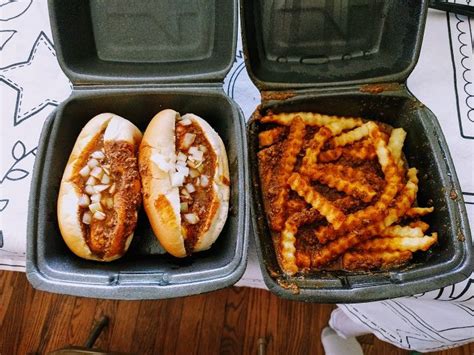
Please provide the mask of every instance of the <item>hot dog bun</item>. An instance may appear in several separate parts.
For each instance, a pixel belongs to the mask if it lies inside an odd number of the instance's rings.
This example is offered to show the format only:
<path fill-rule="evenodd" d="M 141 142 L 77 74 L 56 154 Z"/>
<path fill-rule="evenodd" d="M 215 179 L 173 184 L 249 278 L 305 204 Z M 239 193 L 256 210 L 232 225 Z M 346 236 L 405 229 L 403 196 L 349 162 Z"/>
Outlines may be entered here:
<path fill-rule="evenodd" d="M 229 195 L 229 173 L 227 157 L 224 145 L 220 137 L 205 120 L 193 114 L 188 114 L 181 117 L 179 113 L 168 109 L 160 112 L 152 119 L 145 132 L 139 150 L 139 159 L 140 173 L 142 178 L 144 207 L 156 236 L 166 251 L 177 257 L 184 257 L 193 253 L 209 249 L 219 235 L 227 219 Z M 191 169 L 181 185 L 176 183 L 179 178 L 179 161 L 185 154 L 187 158 L 184 170 Z M 180 145 L 186 140 L 185 135 L 190 132 L 196 136 L 190 145 Z M 183 195 L 183 190 L 191 183 L 189 197 Z M 199 159 L 202 155 L 201 167 L 194 169 L 201 160 L 193 160 L 196 155 Z M 188 203 L 188 211 L 183 211 L 183 204 Z M 193 215 L 199 219 L 197 223 Z"/>
<path fill-rule="evenodd" d="M 140 183 L 137 158 L 137 150 L 142 137 L 141 132 L 130 121 L 111 113 L 104 113 L 96 116 L 87 123 L 79 134 L 68 161 L 61 182 L 57 206 L 59 227 L 64 240 L 71 251 L 81 258 L 100 261 L 111 261 L 121 257 L 127 250 L 132 239 L 137 219 L 137 211 L 141 204 Z M 94 171 L 95 166 L 100 167 Z M 94 211 L 99 212 L 96 216 Z"/>

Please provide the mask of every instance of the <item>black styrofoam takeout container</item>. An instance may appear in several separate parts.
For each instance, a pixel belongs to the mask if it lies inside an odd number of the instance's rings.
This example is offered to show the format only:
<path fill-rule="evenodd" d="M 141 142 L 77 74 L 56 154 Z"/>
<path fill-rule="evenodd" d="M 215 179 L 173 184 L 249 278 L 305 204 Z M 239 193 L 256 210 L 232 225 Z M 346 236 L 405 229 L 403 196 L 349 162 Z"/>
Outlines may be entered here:
<path fill-rule="evenodd" d="M 300 301 L 349 303 L 371 301 L 420 293 L 458 282 L 468 277 L 472 271 L 471 238 L 466 211 L 458 181 L 446 142 L 436 117 L 408 91 L 405 82 L 417 61 L 421 45 L 427 10 L 427 1 L 342 0 L 332 1 L 241 0 L 242 33 L 247 68 L 251 78 L 262 92 L 262 104 L 256 110 L 247 128 L 252 189 L 252 221 L 260 264 L 266 285 L 278 296 Z M 278 265 L 264 210 L 258 173 L 258 134 L 262 127 L 257 118 L 269 110 L 275 113 L 309 111 L 332 115 L 358 116 L 387 123 L 395 127 L 402 127 L 408 132 L 404 149 L 409 165 L 417 168 L 420 182 L 417 202 L 421 206 L 434 205 L 435 211 L 425 219 L 439 236 L 439 243 L 427 253 L 416 253 L 412 263 L 396 270 L 369 272 L 323 271 L 289 277 L 283 274 Z"/>
<path fill-rule="evenodd" d="M 91 297 L 123 299 L 155 299 L 183 296 L 215 290 L 234 284 L 243 274 L 247 259 L 249 208 L 247 186 L 247 152 L 244 119 L 240 109 L 223 91 L 222 82 L 234 60 L 237 28 L 237 4 L 235 0 L 217 0 L 162 2 L 131 0 L 76 0 L 72 1 L 48 0 L 53 35 L 60 64 L 74 85 L 73 94 L 47 119 L 42 133 L 34 170 L 29 209 L 27 261 L 27 277 L 35 288 L 52 292 Z M 165 108 L 171 108 L 181 113 L 194 113 L 204 118 L 219 133 L 226 147 L 229 163 L 231 187 L 229 216 L 221 234 L 211 249 L 184 259 L 175 258 L 163 252 L 154 236 L 144 211 L 140 212 L 135 236 L 127 253 L 119 260 L 107 264 L 80 259 L 69 251 L 60 234 L 57 221 L 56 206 L 61 177 L 75 141 L 82 127 L 95 115 L 104 112 L 112 112 L 128 119 L 143 131 L 156 113 Z"/>

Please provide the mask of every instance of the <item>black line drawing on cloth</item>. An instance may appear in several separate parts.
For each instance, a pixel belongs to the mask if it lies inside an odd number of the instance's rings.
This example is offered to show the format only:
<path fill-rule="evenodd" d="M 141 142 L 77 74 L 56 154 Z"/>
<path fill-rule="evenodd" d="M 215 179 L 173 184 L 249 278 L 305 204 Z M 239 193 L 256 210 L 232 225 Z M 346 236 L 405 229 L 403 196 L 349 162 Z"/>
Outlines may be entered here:
<path fill-rule="evenodd" d="M 0 266 L 16 267 L 20 268 L 25 269 L 25 266 L 23 265 L 7 264 L 5 263 L 0 263 Z"/>
<path fill-rule="evenodd" d="M 32 149 L 27 152 L 24 143 L 19 140 L 13 145 L 11 152 L 11 154 L 14 160 L 13 164 L 12 164 L 3 177 L 0 178 L 0 184 L 7 180 L 12 181 L 22 180 L 28 176 L 29 172 L 23 169 L 17 167 L 18 164 L 27 157 L 31 155 L 36 156 L 37 147 Z"/>
<path fill-rule="evenodd" d="M 413 327 L 421 331 L 426 334 L 425 330 L 441 338 L 448 341 L 453 342 L 461 342 L 470 340 L 473 337 L 469 337 L 460 339 L 451 339 L 441 334 L 441 333 L 457 329 L 465 329 L 474 328 L 474 325 L 470 325 L 454 327 L 449 328 L 441 329 L 434 328 L 434 326 L 430 324 L 423 319 L 412 309 L 406 305 L 401 302 L 396 301 L 392 299 L 391 303 L 395 304 L 410 316 L 411 320 L 409 320 L 407 316 L 406 318 Z M 417 327 L 419 326 L 424 328 L 424 330 L 421 330 Z M 413 322 L 416 322 L 418 326 L 416 326 Z M 399 311 L 399 313 L 403 318 L 404 317 Z"/>
<path fill-rule="evenodd" d="M 464 200 L 464 203 L 467 204 L 474 205 L 474 193 L 472 192 L 466 192 L 462 191 L 463 196 Z M 469 202 L 468 200 L 469 198 Z"/>
<path fill-rule="evenodd" d="M 342 304 L 338 306 L 344 308 L 353 315 L 362 323 L 368 327 L 373 330 L 373 332 L 378 334 L 389 342 L 396 342 L 400 344 L 402 343 L 401 339 L 397 339 L 396 337 L 391 334 L 387 333 L 384 329 L 380 327 L 375 323 L 369 319 L 357 309 L 355 307 Z"/>
<path fill-rule="evenodd" d="M 3 248 L 4 242 L 3 236 L 3 232 L 4 231 L 0 230 L 0 248 Z"/>
<path fill-rule="evenodd" d="M 17 32 L 16 30 L 0 30 L 0 50 L 3 50 L 5 46 L 10 40 Z"/>
<path fill-rule="evenodd" d="M 9 203 L 9 199 L 0 199 L 0 212 L 3 212 L 5 210 Z"/>
<path fill-rule="evenodd" d="M 469 307 L 467 304 L 455 303 L 453 303 L 454 306 L 466 312 L 467 312 L 470 317 L 474 317 L 474 308 Z"/>
<path fill-rule="evenodd" d="M 0 21 L 8 21 L 17 18 L 22 15 L 28 10 L 31 5 L 33 0 L 23 0 L 21 1 L 15 0 L 0 1 Z"/>
<path fill-rule="evenodd" d="M 464 133 L 463 124 L 459 102 L 460 100 L 460 96 L 458 90 L 458 84 L 457 75 L 456 64 L 454 56 L 454 51 L 450 21 L 450 13 L 446 12 L 447 21 L 448 35 L 450 47 L 452 65 L 453 69 L 454 79 L 454 86 L 456 98 L 456 102 L 458 117 L 458 122 L 460 130 L 461 137 L 467 139 L 474 139 L 474 136 L 469 136 Z M 460 43 L 458 50 L 462 57 L 461 64 L 464 68 L 463 76 L 464 80 L 465 78 L 464 74 L 467 74 L 467 67 L 462 62 L 466 59 L 466 55 L 462 52 L 462 48 L 466 47 L 465 43 L 461 42 L 460 36 L 465 33 L 460 30 L 459 26 L 461 22 L 457 22 L 456 27 L 460 33 L 459 33 L 457 38 Z M 470 95 L 466 88 L 471 83 L 470 81 L 465 83 L 463 87 L 466 95 L 467 95 L 466 102 L 473 95 Z M 458 14 L 454 16 L 459 20 Z M 473 109 L 471 107 L 469 111 L 470 113 Z M 469 112 L 468 116 L 469 118 Z"/>
<path fill-rule="evenodd" d="M 234 91 L 235 93 L 235 87 L 236 81 L 239 75 L 245 68 L 245 63 L 241 62 L 236 68 L 231 75 L 229 82 L 225 91 L 231 98 L 235 98 Z"/>
<path fill-rule="evenodd" d="M 42 30 L 38 36 L 33 45 L 27 60 L 19 63 L 15 63 L 0 69 L 0 84 L 3 83 L 16 92 L 17 96 L 15 105 L 13 125 L 16 126 L 34 115 L 50 105 L 57 106 L 64 97 L 64 92 L 63 88 L 55 86 L 45 86 L 51 79 L 50 74 L 59 70 L 55 51 L 52 42 Z M 54 57 L 38 61 L 37 56 L 38 53 Z M 38 90 L 38 86 L 44 88 L 44 90 Z M 70 82 L 68 88 L 72 89 Z M 56 84 L 61 85 L 61 82 Z"/>

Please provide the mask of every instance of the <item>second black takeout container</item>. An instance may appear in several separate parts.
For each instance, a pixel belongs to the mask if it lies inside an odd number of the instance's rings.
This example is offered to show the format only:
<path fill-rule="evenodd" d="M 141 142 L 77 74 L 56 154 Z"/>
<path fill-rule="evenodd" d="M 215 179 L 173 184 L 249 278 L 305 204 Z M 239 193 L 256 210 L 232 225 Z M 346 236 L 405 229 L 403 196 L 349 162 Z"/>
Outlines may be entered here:
<path fill-rule="evenodd" d="M 91 297 L 123 299 L 155 299 L 183 296 L 215 290 L 234 284 L 243 274 L 247 259 L 249 212 L 247 184 L 247 154 L 244 119 L 240 109 L 223 91 L 222 83 L 234 60 L 237 28 L 237 5 L 235 0 L 217 0 L 162 2 L 134 0 L 49 0 L 49 8 L 53 35 L 60 65 L 73 83 L 73 93 L 52 115 L 46 122 L 40 140 L 31 190 L 28 228 L 27 277 L 35 288 L 52 292 Z M 183 114 L 194 113 L 204 118 L 219 133 L 225 144 L 229 161 L 231 188 L 229 216 L 221 234 L 209 251 L 198 253 L 182 260 L 163 253 L 154 236 L 145 213 L 141 211 L 134 239 L 127 253 L 117 261 L 106 263 L 83 260 L 69 251 L 60 234 L 57 221 L 56 205 L 61 178 L 68 158 L 78 134 L 87 121 L 99 113 L 112 112 L 128 119 L 143 131 L 156 113 L 165 108 L 171 108 Z"/>
<path fill-rule="evenodd" d="M 348 303 L 371 301 L 420 293 L 458 282 L 468 277 L 472 271 L 471 236 L 462 195 L 446 142 L 436 117 L 408 91 L 405 82 L 415 65 L 419 55 L 427 11 L 427 1 L 395 1 L 391 0 L 329 1 L 242 0 L 241 9 L 243 38 L 247 69 L 252 80 L 262 92 L 262 101 L 248 125 L 249 155 L 252 187 L 252 218 L 258 254 L 265 283 L 274 294 L 293 300 Z M 407 132 L 404 152 L 410 165 L 418 169 L 419 183 L 418 202 L 420 206 L 434 205 L 436 211 L 424 219 L 431 225 L 430 231 L 438 231 L 439 243 L 429 253 L 417 253 L 410 265 L 391 271 L 365 272 L 323 271 L 289 277 L 284 275 L 279 268 L 264 211 L 258 171 L 258 133 L 262 128 L 257 118 L 268 110 L 275 113 L 309 111 L 332 115 L 359 116 L 388 123 L 395 127 L 403 127 Z"/>

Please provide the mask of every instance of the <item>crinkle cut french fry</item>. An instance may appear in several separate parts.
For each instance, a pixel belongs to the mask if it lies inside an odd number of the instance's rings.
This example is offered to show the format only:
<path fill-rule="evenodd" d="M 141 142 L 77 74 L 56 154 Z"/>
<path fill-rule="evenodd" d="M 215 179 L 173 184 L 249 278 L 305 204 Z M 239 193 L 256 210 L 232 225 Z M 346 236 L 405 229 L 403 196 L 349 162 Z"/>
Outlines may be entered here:
<path fill-rule="evenodd" d="M 403 237 L 416 238 L 420 238 L 424 236 L 424 232 L 422 228 L 420 227 L 404 226 L 398 225 L 394 225 L 396 226 L 391 226 L 382 231 L 380 235 L 381 237 L 390 238 Z"/>
<path fill-rule="evenodd" d="M 431 246 L 437 242 L 437 233 L 432 233 L 432 236 L 425 236 L 417 238 L 407 237 L 381 238 L 374 238 L 365 242 L 358 244 L 355 248 L 360 251 L 409 251 L 413 252 L 421 250 L 424 251 L 428 250 Z"/>
<path fill-rule="evenodd" d="M 429 224 L 420 220 L 409 223 L 411 224 L 408 225 L 413 228 L 420 228 L 424 234 L 429 228 Z"/>
<path fill-rule="evenodd" d="M 339 191 L 345 192 L 347 194 L 355 197 L 365 202 L 370 202 L 376 194 L 376 191 L 374 190 L 368 185 L 354 179 L 354 175 L 357 175 L 356 170 L 349 167 L 345 170 L 347 174 L 343 174 L 341 170 L 331 166 L 320 166 L 320 168 L 309 169 L 305 174 L 313 180 L 317 180 L 326 185 Z M 355 174 L 351 176 L 351 171 Z"/>
<path fill-rule="evenodd" d="M 348 146 L 335 148 L 320 152 L 318 158 L 318 162 L 324 163 L 333 161 L 337 160 L 342 156 L 347 159 L 366 160 L 372 160 L 377 158 L 374 147 L 372 143 L 369 139 L 365 139 Z"/>
<path fill-rule="evenodd" d="M 417 168 L 410 168 L 407 173 L 408 181 L 404 188 L 395 201 L 394 206 L 395 207 L 389 208 L 388 213 L 384 220 L 385 227 L 387 227 L 398 221 L 400 217 L 404 216 L 409 210 L 416 198 L 418 190 L 418 185 L 419 181 L 417 177 Z"/>
<path fill-rule="evenodd" d="M 271 129 L 260 132 L 258 136 L 259 140 L 259 146 L 260 148 L 270 146 L 276 143 L 280 140 L 282 136 L 285 131 L 284 127 L 276 127 Z"/>
<path fill-rule="evenodd" d="M 406 216 L 411 218 L 415 217 L 419 217 L 424 216 L 434 211 L 434 207 L 412 207 L 406 212 Z"/>
<path fill-rule="evenodd" d="M 313 188 L 311 186 L 306 178 L 301 175 L 297 173 L 293 173 L 289 179 L 288 182 L 292 190 L 296 192 L 303 198 L 317 210 L 333 225 L 335 229 L 339 228 L 343 222 L 345 218 L 344 213 L 333 204 L 320 194 Z"/>
<path fill-rule="evenodd" d="M 365 140 L 353 145 L 349 147 L 344 147 L 342 151 L 342 156 L 346 158 L 351 159 L 349 158 L 360 160 L 372 160 L 377 158 L 374 146 L 370 140 Z"/>
<path fill-rule="evenodd" d="M 354 246 L 367 240 L 379 234 L 385 229 L 397 221 L 408 210 L 415 200 L 418 188 L 418 180 L 416 174 L 416 169 L 412 168 L 407 173 L 409 180 L 402 191 L 397 197 L 395 201 L 394 206 L 389 208 L 387 215 L 383 221 L 380 221 L 362 230 L 357 230 L 330 242 L 322 247 L 319 251 L 312 256 L 312 266 L 319 268 L 338 258 L 342 254 Z"/>
<path fill-rule="evenodd" d="M 341 156 L 343 152 L 343 148 L 334 148 L 336 149 L 332 149 L 320 152 L 319 156 L 318 157 L 318 161 L 324 163 L 333 161 L 338 160 Z"/>
<path fill-rule="evenodd" d="M 309 146 L 306 150 L 305 155 L 303 158 L 301 171 L 304 172 L 304 170 L 312 166 L 317 163 L 320 151 L 326 142 L 332 135 L 330 130 L 324 126 L 318 130 L 318 132 L 314 136 L 311 141 Z"/>
<path fill-rule="evenodd" d="M 362 139 L 368 136 L 370 132 L 378 127 L 374 122 L 367 122 L 361 126 L 333 138 L 329 141 L 330 146 L 334 148 L 344 146 L 353 143 Z"/>
<path fill-rule="evenodd" d="M 342 131 L 349 129 L 351 129 L 360 125 L 359 122 L 352 120 L 336 120 L 334 121 L 329 123 L 324 126 L 330 130 L 332 135 L 335 136 L 341 134 Z"/>
<path fill-rule="evenodd" d="M 292 275 L 298 272 L 298 266 L 309 267 L 310 265 L 310 257 L 297 252 L 295 245 L 296 241 L 295 237 L 299 227 L 305 224 L 312 223 L 316 220 L 322 218 L 321 214 L 316 209 L 310 208 L 312 209 L 306 209 L 291 215 L 285 223 L 285 227 L 280 237 L 281 262 L 283 271 L 288 275 Z"/>
<path fill-rule="evenodd" d="M 403 162 L 401 158 L 403 145 L 407 134 L 405 130 L 401 128 L 397 128 L 392 130 L 391 134 L 389 139 L 388 148 L 391 152 L 393 157 L 399 168 L 402 168 L 403 164 Z"/>
<path fill-rule="evenodd" d="M 289 126 L 292 122 L 295 117 L 298 116 L 302 119 L 305 124 L 311 126 L 323 126 L 336 121 L 346 121 L 353 124 L 355 127 L 362 124 L 362 118 L 343 117 L 326 115 L 316 113 L 308 112 L 296 112 L 294 113 L 283 113 L 268 115 L 261 118 L 261 123 L 278 123 L 282 125 Z"/>
<path fill-rule="evenodd" d="M 387 208 L 398 193 L 403 178 L 399 174 L 399 170 L 390 153 L 388 150 L 385 142 L 380 135 L 374 133 L 373 137 L 379 162 L 385 175 L 386 184 L 382 193 L 378 201 L 373 205 L 348 215 L 339 229 L 339 233 L 336 232 L 336 228 L 332 226 L 324 226 L 317 229 L 316 234 L 317 239 L 323 244 L 335 239 L 339 235 L 358 228 L 369 223 L 375 223 L 384 218 Z"/>
<path fill-rule="evenodd" d="M 273 224 L 278 232 L 282 229 L 285 222 L 285 206 L 288 199 L 288 186 L 287 181 L 293 170 L 296 162 L 297 156 L 302 147 L 305 130 L 305 125 L 299 117 L 297 117 L 292 122 L 289 135 L 285 144 L 285 149 L 282 156 L 279 174 L 278 178 L 281 189 L 272 207 L 276 212 L 274 218 L 274 222 Z"/>
<path fill-rule="evenodd" d="M 354 168 L 350 166 L 337 164 L 333 163 L 328 163 L 326 164 L 319 164 L 319 168 L 324 170 L 331 174 L 333 174 L 336 176 L 343 176 L 353 181 L 358 182 L 366 182 L 366 173 L 358 169 Z"/>
<path fill-rule="evenodd" d="M 342 260 L 343 268 L 347 270 L 357 270 L 380 269 L 386 269 L 396 267 L 404 264 L 412 259 L 412 253 L 409 251 L 383 251 L 365 252 L 351 251 L 345 253 Z"/>
<path fill-rule="evenodd" d="M 291 222 L 291 217 L 285 224 L 284 230 L 282 231 L 280 239 L 281 264 L 283 272 L 288 275 L 292 275 L 298 272 L 298 268 L 296 264 L 296 259 L 295 255 L 296 251 L 295 244 L 296 240 L 295 236 L 297 232 L 297 226 Z"/>

